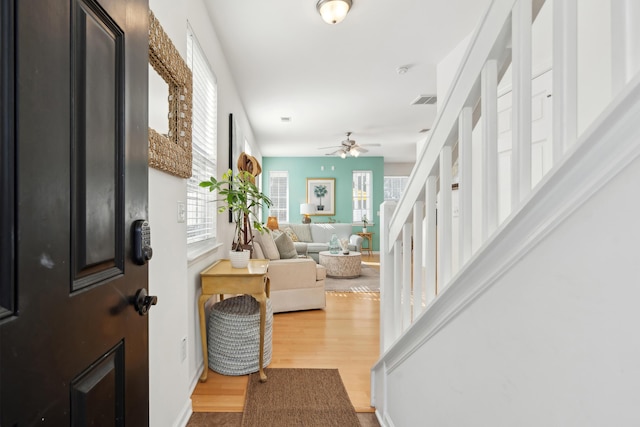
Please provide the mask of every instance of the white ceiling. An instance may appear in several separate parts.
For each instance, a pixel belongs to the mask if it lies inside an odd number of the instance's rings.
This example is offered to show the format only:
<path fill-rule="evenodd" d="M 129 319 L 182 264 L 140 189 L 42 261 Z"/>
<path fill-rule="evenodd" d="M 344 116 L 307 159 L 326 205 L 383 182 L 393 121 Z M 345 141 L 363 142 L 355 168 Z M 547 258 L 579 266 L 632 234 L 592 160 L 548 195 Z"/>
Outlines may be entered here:
<path fill-rule="evenodd" d="M 318 147 L 338 146 L 349 130 L 359 145 L 380 144 L 380 147 L 367 147 L 369 156 L 385 156 L 385 162 L 415 162 L 415 143 L 421 138 L 420 129 L 431 127 L 436 113 L 436 106 L 409 104 L 420 95 L 436 95 L 436 65 L 467 35 L 472 32 L 490 0 L 353 0 L 353 6 L 345 21 L 336 25 L 325 24 L 316 10 L 316 0 L 205 0 L 212 20 L 230 67 L 260 150 L 264 156 L 321 156 L 333 150 Z M 396 70 L 401 66 L 409 66 L 408 73 L 398 74 Z M 291 117 L 291 123 L 281 123 L 281 117 Z"/>

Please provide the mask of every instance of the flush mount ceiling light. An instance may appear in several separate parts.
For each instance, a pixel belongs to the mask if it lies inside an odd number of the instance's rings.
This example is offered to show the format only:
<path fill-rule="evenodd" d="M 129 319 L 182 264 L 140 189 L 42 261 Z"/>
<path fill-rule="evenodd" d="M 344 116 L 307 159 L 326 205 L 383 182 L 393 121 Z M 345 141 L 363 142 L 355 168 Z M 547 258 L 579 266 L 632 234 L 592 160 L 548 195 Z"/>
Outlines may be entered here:
<path fill-rule="evenodd" d="M 352 0 L 318 0 L 316 7 L 322 18 L 327 24 L 336 24 L 344 20 L 352 5 Z"/>

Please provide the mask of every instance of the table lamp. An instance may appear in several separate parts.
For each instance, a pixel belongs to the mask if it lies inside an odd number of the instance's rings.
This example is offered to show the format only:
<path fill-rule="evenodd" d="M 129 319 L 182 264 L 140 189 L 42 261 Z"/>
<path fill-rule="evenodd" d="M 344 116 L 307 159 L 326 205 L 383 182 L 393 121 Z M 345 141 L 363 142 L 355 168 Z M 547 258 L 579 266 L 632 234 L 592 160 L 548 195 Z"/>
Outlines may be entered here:
<path fill-rule="evenodd" d="M 308 215 L 315 213 L 315 205 L 307 203 L 304 203 L 300 205 L 300 214 L 304 216 L 303 217 L 302 223 L 307 224 L 311 223 L 311 219 Z"/>
<path fill-rule="evenodd" d="M 277 217 L 273 216 L 269 216 L 267 219 L 266 227 L 273 231 L 274 230 L 279 229 L 279 226 Z"/>

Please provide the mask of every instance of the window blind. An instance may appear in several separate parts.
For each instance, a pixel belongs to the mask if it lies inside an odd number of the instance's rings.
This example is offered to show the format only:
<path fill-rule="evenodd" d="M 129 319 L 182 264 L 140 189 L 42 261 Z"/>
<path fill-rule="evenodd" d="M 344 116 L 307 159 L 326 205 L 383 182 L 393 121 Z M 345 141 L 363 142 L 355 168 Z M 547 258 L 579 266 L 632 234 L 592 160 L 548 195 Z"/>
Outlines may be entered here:
<path fill-rule="evenodd" d="M 216 176 L 217 128 L 217 84 L 216 79 L 201 48 L 194 34 L 189 28 L 187 40 L 187 62 L 193 74 L 192 137 L 192 176 L 187 183 L 187 245 L 209 240 L 215 243 L 216 231 L 216 206 L 214 200 L 215 194 L 198 186 L 200 182 Z"/>
<path fill-rule="evenodd" d="M 404 190 L 408 181 L 408 176 L 384 176 L 384 201 L 398 201 Z"/>
<path fill-rule="evenodd" d="M 368 222 L 372 222 L 373 217 L 372 204 L 372 171 L 353 171 L 353 183 L 352 188 L 353 212 L 352 219 L 354 223 L 362 222 L 362 218 L 366 215 Z"/>
<path fill-rule="evenodd" d="M 270 209 L 270 216 L 276 216 L 279 222 L 283 222 L 288 223 L 289 206 L 288 205 L 289 198 L 288 175 L 288 171 L 270 171 L 269 176 L 269 196 L 273 203 Z"/>

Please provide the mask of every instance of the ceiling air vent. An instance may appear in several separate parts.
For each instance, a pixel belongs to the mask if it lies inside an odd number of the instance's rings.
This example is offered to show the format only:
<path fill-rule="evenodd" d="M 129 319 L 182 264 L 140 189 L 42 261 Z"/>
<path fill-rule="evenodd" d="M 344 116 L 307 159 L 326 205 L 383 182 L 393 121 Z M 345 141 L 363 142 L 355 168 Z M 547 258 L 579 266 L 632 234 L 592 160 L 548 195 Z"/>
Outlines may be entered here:
<path fill-rule="evenodd" d="M 436 95 L 420 95 L 410 104 L 413 105 L 432 105 L 436 104 L 437 100 L 437 99 Z"/>

